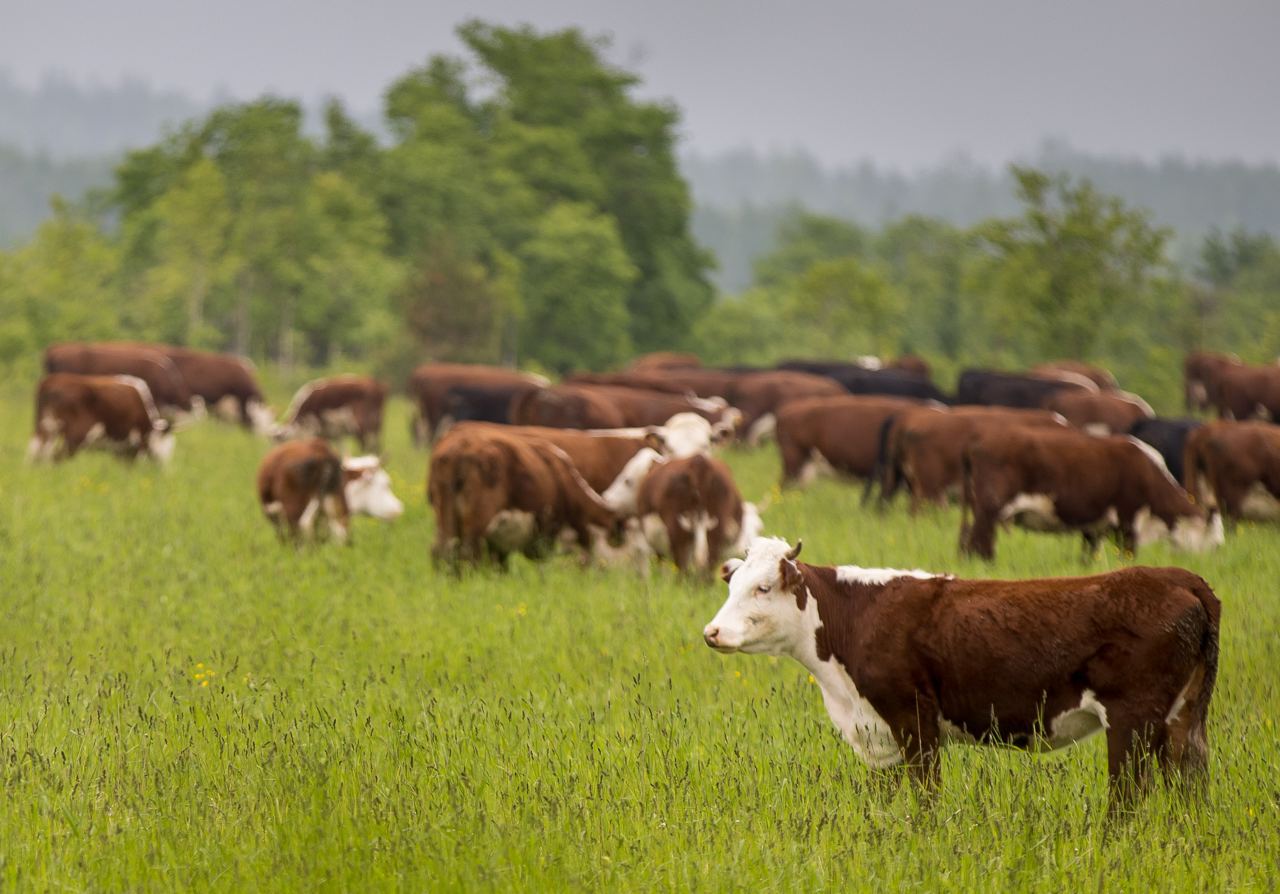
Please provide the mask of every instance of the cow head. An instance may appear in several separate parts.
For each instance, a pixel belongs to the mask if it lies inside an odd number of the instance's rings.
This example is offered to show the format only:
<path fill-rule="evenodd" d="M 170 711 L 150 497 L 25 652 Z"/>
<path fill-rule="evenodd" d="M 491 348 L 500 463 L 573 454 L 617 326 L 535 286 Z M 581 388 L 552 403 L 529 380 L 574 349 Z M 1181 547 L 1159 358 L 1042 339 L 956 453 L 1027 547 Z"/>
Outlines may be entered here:
<path fill-rule="evenodd" d="M 172 458 L 176 442 L 172 426 L 167 419 L 155 419 L 151 434 L 147 441 L 147 449 L 151 456 L 162 464 L 167 464 Z"/>
<path fill-rule="evenodd" d="M 601 495 L 604 502 L 613 512 L 621 516 L 634 516 L 638 510 L 638 496 L 641 484 L 653 467 L 663 461 L 662 455 L 657 451 L 649 447 L 644 447 L 629 460 L 615 479 Z"/>
<path fill-rule="evenodd" d="M 682 458 L 708 452 L 714 440 L 714 429 L 712 423 L 696 413 L 679 413 L 669 418 L 660 430 L 668 455 L 674 458 Z"/>
<path fill-rule="evenodd" d="M 1216 509 L 1177 516 L 1171 529 L 1163 520 L 1144 508 L 1138 514 L 1135 521 L 1137 547 L 1143 546 L 1165 538 L 1177 549 L 1194 553 L 1206 552 L 1221 546 L 1225 539 L 1222 517 Z"/>
<path fill-rule="evenodd" d="M 806 635 L 812 635 L 812 625 L 805 622 L 804 598 L 796 594 L 803 585 L 803 577 L 795 560 L 801 550 L 801 541 L 794 548 L 780 538 L 758 538 L 751 544 L 744 560 L 732 559 L 723 566 L 721 575 L 729 587 L 728 599 L 703 632 L 705 643 L 720 652 L 764 653 L 777 655 L 792 654 Z"/>
<path fill-rule="evenodd" d="M 250 399 L 245 405 L 245 412 L 248 424 L 254 434 L 261 436 L 268 436 L 272 434 L 275 419 L 274 414 L 270 407 L 258 399 Z"/>
<path fill-rule="evenodd" d="M 344 494 L 350 513 L 363 514 L 383 520 L 393 520 L 403 513 L 403 503 L 391 492 L 391 478 L 376 455 L 343 459 Z"/>

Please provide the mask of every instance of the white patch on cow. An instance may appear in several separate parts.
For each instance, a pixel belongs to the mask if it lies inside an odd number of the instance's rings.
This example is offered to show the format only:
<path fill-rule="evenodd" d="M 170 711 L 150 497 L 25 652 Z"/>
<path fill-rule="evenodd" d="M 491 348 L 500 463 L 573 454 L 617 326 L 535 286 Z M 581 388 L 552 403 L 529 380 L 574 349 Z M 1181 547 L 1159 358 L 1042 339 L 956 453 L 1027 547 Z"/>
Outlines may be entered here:
<path fill-rule="evenodd" d="M 166 465 L 172 458 L 176 445 L 176 437 L 172 430 L 153 429 L 148 440 L 148 451 L 153 458 L 162 465 Z"/>
<path fill-rule="evenodd" d="M 704 453 L 708 453 L 713 442 L 713 426 L 708 420 L 695 413 L 680 413 L 670 417 L 660 429 L 660 434 L 666 445 L 668 456 L 675 458 L 684 458 Z"/>
<path fill-rule="evenodd" d="M 246 407 L 252 430 L 256 434 L 261 436 L 269 434 L 273 426 L 275 416 L 268 405 L 256 399 L 251 399 Z"/>
<path fill-rule="evenodd" d="M 879 370 L 883 368 L 883 363 L 880 358 L 873 355 L 861 355 L 853 358 L 853 364 L 867 370 Z"/>
<path fill-rule="evenodd" d="M 702 569 L 708 568 L 711 560 L 708 537 L 709 531 L 718 526 L 719 520 L 711 517 L 706 511 L 696 511 L 682 514 L 678 520 L 679 525 L 686 531 L 691 532 L 693 536 L 692 557 L 692 563 L 695 568 Z"/>
<path fill-rule="evenodd" d="M 1208 393 L 1205 384 L 1198 379 L 1190 383 L 1189 394 L 1193 405 L 1202 407 L 1208 405 Z"/>
<path fill-rule="evenodd" d="M 775 413 L 769 412 L 759 417 L 748 430 L 745 439 L 749 446 L 758 446 L 768 440 L 776 437 L 777 419 Z"/>
<path fill-rule="evenodd" d="M 640 519 L 640 526 L 642 534 L 653 552 L 660 556 L 671 556 L 671 550 L 669 534 L 661 516 L 656 513 L 648 513 Z"/>
<path fill-rule="evenodd" d="M 347 543 L 348 531 L 345 522 L 340 518 L 341 503 L 336 495 L 328 494 L 323 499 L 323 508 L 328 523 L 331 536 L 339 543 Z"/>
<path fill-rule="evenodd" d="M 1110 426 L 1104 423 L 1090 423 L 1083 426 L 1083 432 L 1092 436 L 1099 437 L 1109 436 L 1111 432 Z"/>
<path fill-rule="evenodd" d="M 105 433 L 105 424 L 98 422 L 93 424 L 85 435 L 84 445 L 92 445 L 102 439 Z"/>
<path fill-rule="evenodd" d="M 600 495 L 606 506 L 618 515 L 629 516 L 636 514 L 639 489 L 644 480 L 654 467 L 664 461 L 663 457 L 654 449 L 647 447 L 640 450 L 628 461 L 615 479 Z"/>
<path fill-rule="evenodd" d="M 1136 513 L 1134 521 L 1136 545 L 1140 547 L 1162 540 L 1168 540 L 1176 549 L 1194 553 L 1204 552 L 1222 545 L 1226 539 L 1221 515 L 1215 512 L 1210 520 L 1197 516 L 1181 516 L 1176 518 L 1172 532 L 1164 521 L 1150 512 L 1149 507 L 1144 506 Z"/>
<path fill-rule="evenodd" d="M 279 518 L 282 514 L 284 510 L 283 502 L 274 501 L 263 505 L 264 514 L 273 519 Z"/>
<path fill-rule="evenodd" d="M 213 404 L 211 415 L 225 422 L 235 422 L 239 421 L 239 401 L 234 395 L 225 395 Z"/>
<path fill-rule="evenodd" d="M 717 651 L 756 653 L 790 656 L 801 662 L 818 682 L 828 714 L 843 736 L 865 762 L 874 767 L 888 766 L 902 761 L 902 753 L 887 724 L 860 692 L 844 667 L 833 657 L 823 662 L 817 655 L 816 636 L 821 624 L 816 600 L 810 592 L 803 609 L 798 608 L 795 593 L 781 589 L 781 564 L 789 561 L 790 545 L 779 538 L 759 538 L 753 541 L 743 562 L 730 563 L 729 598 L 704 630 L 704 639 Z"/>
<path fill-rule="evenodd" d="M 742 518 L 739 528 L 739 532 L 731 549 L 732 553 L 739 555 L 745 554 L 749 544 L 762 535 L 764 527 L 763 519 L 755 503 L 745 502 L 742 505 Z"/>
<path fill-rule="evenodd" d="M 348 434 L 356 434 L 358 427 L 357 420 L 353 409 L 347 405 L 320 413 L 322 430 L 330 435 L 335 437 Z"/>
<path fill-rule="evenodd" d="M 944 743 L 959 744 L 974 744 L 978 740 L 964 729 L 948 720 L 939 712 L 937 718 L 940 735 Z"/>
<path fill-rule="evenodd" d="M 485 532 L 485 540 L 497 551 L 501 553 L 520 552 L 534 539 L 537 528 L 534 513 L 509 509 L 497 512 L 487 526 Z"/>
<path fill-rule="evenodd" d="M 1137 407 L 1142 414 L 1147 418 L 1154 418 L 1156 414 L 1151 405 L 1138 395 L 1134 393 L 1125 391 L 1113 392 L 1114 396 Z"/>
<path fill-rule="evenodd" d="M 809 460 L 802 466 L 797 478 L 800 485 L 808 485 L 820 477 L 831 477 L 835 476 L 835 470 L 825 457 L 815 447 L 811 452 Z"/>
<path fill-rule="evenodd" d="M 725 409 L 728 405 L 726 400 L 722 397 L 718 397 L 702 398 L 692 393 L 684 394 L 685 400 L 696 409 L 706 412 L 714 412 Z"/>
<path fill-rule="evenodd" d="M 907 577 L 915 579 L 931 579 L 940 576 L 917 569 L 913 570 L 905 570 L 885 568 L 865 568 L 854 565 L 842 565 L 835 568 L 837 581 L 848 584 L 858 584 L 878 586 L 900 578 Z"/>
<path fill-rule="evenodd" d="M 1032 493 L 1020 493 L 1000 511 L 1000 521 L 1013 521 L 1023 527 L 1036 531 L 1053 532 L 1062 530 L 1064 526 L 1056 513 L 1052 496 L 1048 494 Z"/>
<path fill-rule="evenodd" d="M 404 511 L 403 503 L 392 492 L 390 475 L 381 466 L 379 456 L 363 456 L 343 459 L 343 469 L 349 472 L 358 472 L 360 474 L 345 484 L 344 493 L 349 511 L 354 514 L 361 514 L 388 521 L 399 517 Z"/>
<path fill-rule="evenodd" d="M 321 504 L 319 498 L 313 497 L 308 503 L 299 518 L 298 525 L 300 531 L 305 535 L 309 537 L 313 534 L 315 520 L 321 508 Z"/>
<path fill-rule="evenodd" d="M 305 384 L 296 392 L 289 405 L 283 418 L 283 425 L 290 425 L 296 421 L 297 414 L 302 405 L 310 396 L 321 382 L 311 382 Z"/>
<path fill-rule="evenodd" d="M 1096 695 L 1092 690 L 1085 689 L 1078 707 L 1063 712 L 1051 719 L 1045 743 L 1050 750 L 1057 750 L 1071 745 L 1109 728 L 1105 706 L 1097 700 Z"/>
<path fill-rule="evenodd" d="M 1261 482 L 1256 482 L 1245 495 L 1241 504 L 1241 513 L 1244 518 L 1263 521 L 1273 521 L 1280 517 L 1280 503 Z"/>

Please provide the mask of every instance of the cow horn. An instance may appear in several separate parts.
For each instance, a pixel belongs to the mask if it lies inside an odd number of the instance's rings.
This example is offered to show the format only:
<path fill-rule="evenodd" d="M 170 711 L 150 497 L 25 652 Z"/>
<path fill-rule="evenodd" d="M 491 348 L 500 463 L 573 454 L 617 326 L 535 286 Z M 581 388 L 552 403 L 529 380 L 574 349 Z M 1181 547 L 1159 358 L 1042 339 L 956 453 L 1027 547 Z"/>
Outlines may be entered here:
<path fill-rule="evenodd" d="M 785 556 L 789 560 L 794 560 L 797 558 L 801 551 L 803 543 L 802 539 L 800 539 Z"/>

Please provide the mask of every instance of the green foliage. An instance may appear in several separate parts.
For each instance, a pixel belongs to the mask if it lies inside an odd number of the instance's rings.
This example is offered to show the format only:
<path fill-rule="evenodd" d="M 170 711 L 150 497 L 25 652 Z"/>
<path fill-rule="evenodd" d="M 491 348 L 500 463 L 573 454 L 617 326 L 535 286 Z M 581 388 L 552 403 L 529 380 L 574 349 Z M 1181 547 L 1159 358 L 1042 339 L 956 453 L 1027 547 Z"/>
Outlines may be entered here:
<path fill-rule="evenodd" d="M 868 241 L 867 235 L 855 224 L 839 219 L 801 211 L 797 211 L 778 226 L 778 244 L 772 251 L 758 259 L 755 264 L 755 280 L 757 285 L 767 288 L 783 286 L 803 274 L 814 265 L 823 261 L 864 255 Z"/>

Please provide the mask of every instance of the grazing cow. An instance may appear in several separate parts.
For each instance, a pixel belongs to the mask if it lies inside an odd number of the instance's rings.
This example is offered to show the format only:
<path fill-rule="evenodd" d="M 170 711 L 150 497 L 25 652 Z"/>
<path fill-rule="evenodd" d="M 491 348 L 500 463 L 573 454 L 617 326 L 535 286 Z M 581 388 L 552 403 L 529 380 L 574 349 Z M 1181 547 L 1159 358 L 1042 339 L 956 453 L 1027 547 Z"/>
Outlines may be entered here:
<path fill-rule="evenodd" d="M 1175 780 L 1203 776 L 1208 771 L 1207 716 L 1217 671 L 1220 603 L 1206 581 L 1185 569 L 1133 567 L 1094 576 L 1015 581 L 968 580 L 916 571 L 798 563 L 799 548 L 779 539 L 761 538 L 753 542 L 744 561 L 730 560 L 722 570 L 729 597 L 702 633 L 705 643 L 717 651 L 789 656 L 800 662 L 819 685 L 827 712 L 847 743 L 874 769 L 905 763 L 914 779 L 932 789 L 940 782 L 940 747 L 950 743 L 993 744 L 1035 751 L 1056 750 L 1105 731 L 1110 789 L 1116 805 L 1141 791 L 1154 757 Z"/>
<path fill-rule="evenodd" d="M 70 373 L 52 373 L 43 377 L 38 385 L 35 406 L 35 431 L 29 444 L 28 459 L 32 461 L 68 459 L 83 447 L 100 446 L 132 459 L 142 452 L 163 464 L 170 460 L 174 447 L 174 437 L 168 421 L 160 417 L 145 381 L 128 375 L 99 376 Z"/>
<path fill-rule="evenodd" d="M 1046 409 L 1060 414 L 1073 426 L 1091 434 L 1104 435 L 1126 433 L 1140 420 L 1153 418 L 1155 414 L 1151 406 L 1135 394 L 1116 390 L 1112 391 L 1090 392 L 1082 389 L 1068 388 L 1051 393 L 1043 404 Z"/>
<path fill-rule="evenodd" d="M 609 385 L 664 392 L 683 396 L 692 395 L 703 398 L 722 398 L 733 404 L 731 396 L 738 377 L 735 373 L 698 367 L 672 367 L 667 368 L 611 373 L 576 373 L 565 377 L 564 384 L 589 385 Z"/>
<path fill-rule="evenodd" d="M 1187 435 L 1185 450 L 1185 465 L 1188 490 L 1204 505 L 1212 509 L 1220 509 L 1228 519 L 1244 518 L 1269 521 L 1280 519 L 1280 426 L 1258 421 L 1242 422 L 1221 421 L 1204 425 Z"/>
<path fill-rule="evenodd" d="M 670 556 L 680 570 L 708 571 L 728 554 L 743 552 L 747 543 L 760 534 L 762 523 L 755 505 L 743 502 L 729 470 L 722 462 L 702 454 L 680 459 L 666 459 L 653 449 L 644 448 L 633 457 L 601 498 L 620 517 L 635 519 L 631 544 L 640 556 Z"/>
<path fill-rule="evenodd" d="M 962 551 L 993 559 L 997 524 L 1012 521 L 1027 529 L 1051 532 L 1080 531 L 1089 554 L 1095 551 L 1103 533 L 1116 531 L 1126 551 L 1164 537 L 1183 550 L 1202 551 L 1223 543 L 1222 517 L 1195 505 L 1150 446 L 1128 436 L 1094 437 L 1077 432 L 1012 428 L 980 435 L 966 447 L 964 458 L 964 499 L 960 542 Z M 974 517 L 970 526 L 967 516 L 971 509 Z"/>
<path fill-rule="evenodd" d="M 460 425 L 440 439 L 431 457 L 427 493 L 436 518 L 436 540 L 432 551 L 436 559 L 452 564 L 492 559 L 504 568 L 510 553 L 518 552 L 533 558 L 548 554 L 566 530 L 588 554 L 619 528 L 619 521 L 582 477 L 564 451 L 546 440 L 515 436 L 494 426 Z"/>
<path fill-rule="evenodd" d="M 1051 378 L 1060 378 L 1062 373 L 1068 374 L 1066 381 L 1078 382 L 1078 377 L 1082 376 L 1091 381 L 1102 391 L 1119 391 L 1119 385 L 1114 375 L 1109 371 L 1101 367 L 1073 360 L 1059 360 L 1039 364 L 1031 369 L 1030 375 Z"/>
<path fill-rule="evenodd" d="M 548 387 L 522 396 L 513 403 L 512 418 L 516 424 L 569 428 L 608 428 L 659 425 L 678 413 L 694 412 L 714 423 L 729 422 L 738 416 L 737 411 L 727 407 L 723 400 L 711 400 L 637 388 L 603 385 L 565 384 Z"/>
<path fill-rule="evenodd" d="M 1254 418 L 1272 421 L 1280 421 L 1280 365 L 1270 364 L 1257 366 L 1241 364 L 1227 364 L 1218 368 L 1212 402 L 1221 418 L 1227 420 L 1244 420 Z"/>
<path fill-rule="evenodd" d="M 1218 405 L 1218 385 L 1221 373 L 1225 369 L 1241 365 L 1239 358 L 1234 356 L 1211 352 L 1198 351 L 1189 353 L 1184 360 L 1184 389 L 1186 410 L 1190 412 L 1205 411 Z"/>
<path fill-rule="evenodd" d="M 945 404 L 949 400 L 933 383 L 914 372 L 898 369 L 882 369 L 869 363 L 843 363 L 812 361 L 791 361 L 779 364 L 779 368 L 824 375 L 839 383 L 850 394 L 908 397 L 920 400 L 932 400 Z"/>
<path fill-rule="evenodd" d="M 275 418 L 264 399 L 256 379 L 253 366 L 248 360 L 236 356 L 156 343 L 121 342 L 106 344 L 125 348 L 153 350 L 167 357 L 174 365 L 190 390 L 193 400 L 199 399 L 212 414 L 229 421 L 236 422 L 258 434 L 267 435 Z"/>
<path fill-rule="evenodd" d="M 1129 431 L 1130 435 L 1152 446 L 1161 456 L 1174 479 L 1185 486 L 1184 455 L 1186 441 L 1189 434 L 1203 424 L 1200 420 L 1182 419 L 1151 418 L 1137 420 Z"/>
<path fill-rule="evenodd" d="M 999 407 L 962 406 L 953 408 L 913 407 L 889 417 L 882 427 L 879 452 L 874 473 L 867 480 L 864 504 L 874 488 L 879 484 L 879 504 L 882 508 L 893 498 L 900 486 L 906 486 L 911 496 L 911 511 L 915 514 L 924 503 L 943 505 L 949 497 L 959 495 L 963 477 L 962 470 L 963 453 L 966 446 L 984 432 L 999 431 L 1011 426 L 1062 428 L 1067 424 L 1060 415 L 1048 410 L 1034 410 Z"/>
<path fill-rule="evenodd" d="M 1052 379 L 986 370 L 968 369 L 962 372 L 957 385 L 956 404 L 989 405 L 1031 409 L 1043 407 L 1047 399 L 1058 391 L 1071 388 L 1097 392 L 1097 385 L 1082 377 L 1069 381 L 1057 378 Z"/>
<path fill-rule="evenodd" d="M 275 527 L 281 539 L 293 539 L 296 543 L 317 535 L 317 521 L 322 519 L 328 523 L 328 532 L 340 543 L 349 543 L 349 517 L 354 514 L 365 514 L 383 520 L 393 520 L 403 513 L 403 505 L 392 492 L 390 478 L 375 455 L 342 459 L 321 439 L 291 441 L 273 447 L 261 462 L 257 477 L 257 492 L 264 515 Z"/>
<path fill-rule="evenodd" d="M 534 383 L 524 382 L 518 383 L 484 384 L 480 385 L 462 384 L 450 386 L 443 401 L 443 413 L 434 429 L 434 437 L 440 437 L 453 425 L 461 422 L 472 421 L 500 424 L 511 424 L 511 408 L 514 401 L 527 392 L 543 387 Z"/>
<path fill-rule="evenodd" d="M 856 396 L 805 398 L 789 403 L 778 414 L 777 439 L 783 465 L 782 480 L 784 485 L 795 483 L 806 484 L 820 472 L 829 470 L 861 478 L 870 477 L 876 465 L 881 428 L 890 416 L 921 405 L 917 402 L 901 398 Z"/>
<path fill-rule="evenodd" d="M 462 385 L 482 387 L 517 386 L 528 384 L 547 385 L 547 379 L 505 368 L 470 364 L 444 363 L 427 363 L 416 368 L 411 375 L 406 389 L 416 408 L 416 415 L 412 422 L 411 432 L 415 445 L 424 446 L 438 436 L 437 428 L 445 412 L 445 401 L 450 388 Z"/>
<path fill-rule="evenodd" d="M 338 440 L 345 436 L 352 436 L 357 440 L 362 451 L 377 451 L 380 440 L 384 404 L 388 388 L 371 377 L 358 375 L 340 375 L 313 381 L 303 386 L 293 398 L 284 420 L 273 432 L 273 437 L 278 440 L 317 436 L 330 440 Z"/>
<path fill-rule="evenodd" d="M 828 377 L 795 371 L 765 371 L 739 376 L 732 393 L 728 397 L 732 405 L 742 413 L 740 427 L 747 444 L 756 445 L 775 433 L 778 411 L 788 403 L 808 397 L 835 397 L 847 394 L 841 385 Z"/>
<path fill-rule="evenodd" d="M 163 354 L 148 347 L 124 344 L 63 343 L 47 347 L 44 356 L 44 368 L 47 373 L 63 372 L 90 375 L 127 375 L 136 377 L 146 383 L 156 406 L 167 417 L 194 412 L 190 388 L 173 362 Z"/>

